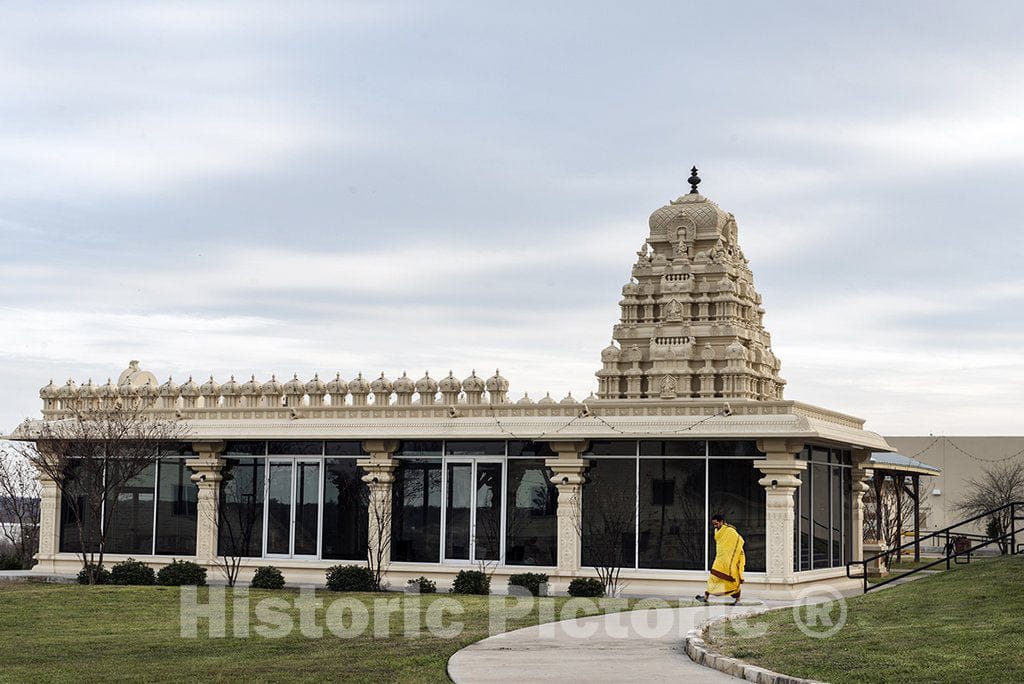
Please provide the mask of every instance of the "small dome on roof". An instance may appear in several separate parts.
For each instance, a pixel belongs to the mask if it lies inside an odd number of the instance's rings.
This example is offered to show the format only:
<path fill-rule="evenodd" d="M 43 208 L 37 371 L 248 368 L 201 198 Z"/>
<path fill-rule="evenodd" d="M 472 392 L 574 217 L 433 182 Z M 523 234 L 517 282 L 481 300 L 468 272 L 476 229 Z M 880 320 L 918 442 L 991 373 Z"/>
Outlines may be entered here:
<path fill-rule="evenodd" d="M 443 378 L 439 383 L 439 388 L 441 392 L 459 392 L 462 388 L 462 384 L 458 379 L 454 377 L 453 373 L 450 369 L 449 375 Z"/>
<path fill-rule="evenodd" d="M 304 394 L 304 387 L 302 382 L 298 379 L 297 374 L 294 374 L 292 379 L 286 382 L 283 386 L 283 390 L 285 394 L 296 395 Z"/>
<path fill-rule="evenodd" d="M 468 392 L 482 392 L 487 388 L 484 380 L 476 375 L 475 370 L 473 370 L 470 376 L 463 380 L 462 385 L 463 389 Z"/>
<path fill-rule="evenodd" d="M 620 356 L 620 349 L 615 345 L 613 341 L 610 345 L 602 350 L 601 357 L 603 362 L 610 362 L 617 361 Z"/>
<path fill-rule="evenodd" d="M 524 393 L 524 396 L 515 403 L 518 405 L 531 405 L 535 403 L 528 395 L 528 393 Z"/>
<path fill-rule="evenodd" d="M 325 383 L 318 378 L 318 373 L 314 373 L 314 378 L 305 384 L 305 390 L 307 394 L 314 395 L 321 395 L 327 392 Z"/>
<path fill-rule="evenodd" d="M 413 393 L 416 389 L 416 385 L 407 375 L 404 370 L 402 376 L 394 381 L 393 388 L 396 393 L 409 394 Z"/>
<path fill-rule="evenodd" d="M 158 395 L 158 386 L 149 379 L 146 383 L 137 388 L 137 392 L 138 396 L 144 399 L 155 399 Z"/>
<path fill-rule="evenodd" d="M 335 378 L 326 384 L 326 390 L 332 397 L 343 396 L 348 393 L 348 383 L 342 379 L 339 371 Z"/>
<path fill-rule="evenodd" d="M 556 404 L 555 400 L 551 396 L 549 391 L 545 396 L 545 397 L 538 401 L 538 405 L 552 405 Z"/>
<path fill-rule="evenodd" d="M 177 397 L 180 393 L 180 387 L 174 382 L 172 377 L 169 377 L 167 381 L 158 388 L 159 395 L 163 397 Z"/>
<path fill-rule="evenodd" d="M 138 396 L 138 390 L 132 383 L 130 377 L 118 385 L 118 394 L 122 397 L 129 398 Z"/>
<path fill-rule="evenodd" d="M 429 371 L 426 371 L 424 377 L 417 381 L 415 386 L 417 392 L 430 394 L 438 392 L 438 382 L 429 376 Z"/>
<path fill-rule="evenodd" d="M 236 396 L 240 394 L 240 385 L 235 380 L 233 375 L 231 375 L 229 381 L 220 386 L 220 393 L 224 396 Z"/>
<path fill-rule="evenodd" d="M 276 375 L 272 374 L 272 378 L 261 386 L 261 394 L 266 395 L 279 395 L 283 393 L 283 387 L 276 379 Z"/>
<path fill-rule="evenodd" d="M 99 392 L 98 388 L 93 384 L 90 377 L 86 382 L 78 388 L 78 396 L 82 398 L 94 398 L 98 396 Z"/>
<path fill-rule="evenodd" d="M 57 399 L 59 392 L 59 388 L 54 383 L 52 377 L 48 384 L 40 389 L 39 394 L 40 398 L 45 399 Z"/>
<path fill-rule="evenodd" d="M 193 380 L 192 376 L 189 376 L 188 380 L 180 388 L 181 395 L 184 397 L 194 397 L 199 396 L 199 388 Z"/>
<path fill-rule="evenodd" d="M 253 374 L 248 382 L 242 384 L 239 388 L 239 393 L 244 396 L 258 396 L 261 392 L 261 386 L 259 382 L 255 380 L 255 376 Z"/>
<path fill-rule="evenodd" d="M 58 395 L 60 398 L 69 399 L 77 396 L 77 385 L 70 377 L 65 384 L 58 391 Z"/>
<path fill-rule="evenodd" d="M 385 377 L 384 373 L 381 372 L 380 377 L 370 383 L 370 388 L 373 393 L 383 393 L 390 394 L 393 390 L 393 385 L 389 379 Z"/>
<path fill-rule="evenodd" d="M 366 394 L 371 391 L 370 384 L 365 380 L 360 372 L 355 379 L 352 380 L 349 384 L 349 392 L 352 394 Z"/>
<path fill-rule="evenodd" d="M 500 375 L 500 370 L 496 370 L 494 375 L 486 381 L 486 388 L 488 392 L 506 392 L 509 387 L 509 381 Z"/>
<path fill-rule="evenodd" d="M 202 384 L 199 389 L 202 396 L 211 396 L 215 397 L 219 395 L 220 390 L 219 386 L 211 375 L 208 381 Z"/>
<path fill-rule="evenodd" d="M 565 398 L 564 398 L 558 403 L 565 405 L 576 404 L 580 403 L 572 396 L 571 391 L 570 391 Z"/>

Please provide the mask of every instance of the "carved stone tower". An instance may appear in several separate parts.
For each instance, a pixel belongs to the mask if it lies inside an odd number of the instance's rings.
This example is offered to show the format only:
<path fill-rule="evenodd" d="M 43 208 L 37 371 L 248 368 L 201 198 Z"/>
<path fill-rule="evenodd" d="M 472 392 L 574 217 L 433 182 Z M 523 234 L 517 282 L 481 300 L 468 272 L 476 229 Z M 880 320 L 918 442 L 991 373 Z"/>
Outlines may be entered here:
<path fill-rule="evenodd" d="M 600 399 L 730 399 L 781 400 L 785 381 L 779 377 L 780 362 L 771 351 L 770 335 L 763 327 L 762 297 L 754 290 L 752 273 L 738 243 L 736 219 L 696 191 L 700 180 L 695 167 L 690 178 L 691 192 L 654 211 L 649 219 L 650 235 L 639 250 L 630 281 L 622 288 L 621 322 L 613 327 L 612 344 L 602 351 L 602 369 L 597 372 Z"/>

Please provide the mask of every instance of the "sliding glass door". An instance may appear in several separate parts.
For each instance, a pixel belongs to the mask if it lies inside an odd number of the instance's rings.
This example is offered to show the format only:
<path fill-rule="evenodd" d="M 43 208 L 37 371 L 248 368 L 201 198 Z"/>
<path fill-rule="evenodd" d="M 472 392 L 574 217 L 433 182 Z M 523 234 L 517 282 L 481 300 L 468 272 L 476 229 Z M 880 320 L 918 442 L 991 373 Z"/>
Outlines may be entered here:
<path fill-rule="evenodd" d="M 445 507 L 442 524 L 444 531 L 444 561 L 461 562 L 492 561 L 496 562 L 502 559 L 504 494 L 503 482 L 504 464 L 497 460 L 469 459 L 445 461 L 444 494 Z"/>
<path fill-rule="evenodd" d="M 317 557 L 319 550 L 321 471 L 320 461 L 297 459 L 270 459 L 267 470 L 265 520 L 265 541 L 266 555 L 288 557 Z"/>

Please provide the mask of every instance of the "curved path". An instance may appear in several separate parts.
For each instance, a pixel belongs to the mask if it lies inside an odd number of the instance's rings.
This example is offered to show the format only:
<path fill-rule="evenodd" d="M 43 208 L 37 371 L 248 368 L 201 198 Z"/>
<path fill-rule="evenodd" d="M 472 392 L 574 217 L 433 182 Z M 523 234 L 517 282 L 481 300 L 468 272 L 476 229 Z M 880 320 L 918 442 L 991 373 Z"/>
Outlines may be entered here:
<path fill-rule="evenodd" d="M 693 663 L 683 651 L 683 640 L 687 632 L 706 621 L 724 615 L 749 615 L 792 604 L 780 600 L 735 607 L 718 605 L 621 612 L 549 623 L 492 636 L 456 652 L 448 661 L 448 674 L 456 684 L 474 684 L 480 682 L 620 682 L 624 681 L 661 682 L 738 682 L 734 677 Z"/>

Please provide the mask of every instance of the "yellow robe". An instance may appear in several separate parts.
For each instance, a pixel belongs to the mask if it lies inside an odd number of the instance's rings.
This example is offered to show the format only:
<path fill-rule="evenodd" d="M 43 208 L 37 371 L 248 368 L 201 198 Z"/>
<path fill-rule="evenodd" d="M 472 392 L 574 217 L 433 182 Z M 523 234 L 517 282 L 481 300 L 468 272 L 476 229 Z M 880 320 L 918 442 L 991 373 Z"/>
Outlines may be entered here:
<path fill-rule="evenodd" d="M 733 526 L 724 523 L 715 533 L 716 555 L 707 584 L 707 592 L 712 595 L 724 595 L 739 596 L 745 567 L 744 540 Z"/>

